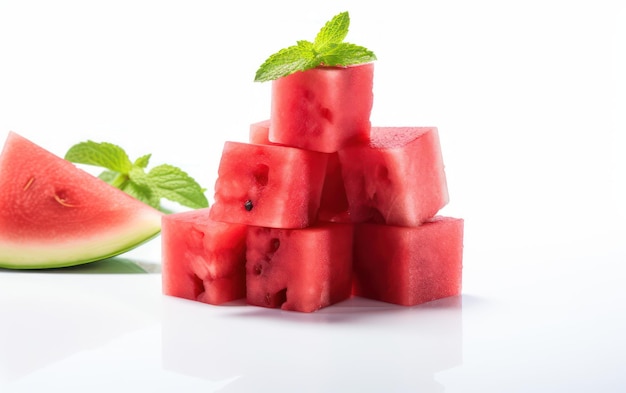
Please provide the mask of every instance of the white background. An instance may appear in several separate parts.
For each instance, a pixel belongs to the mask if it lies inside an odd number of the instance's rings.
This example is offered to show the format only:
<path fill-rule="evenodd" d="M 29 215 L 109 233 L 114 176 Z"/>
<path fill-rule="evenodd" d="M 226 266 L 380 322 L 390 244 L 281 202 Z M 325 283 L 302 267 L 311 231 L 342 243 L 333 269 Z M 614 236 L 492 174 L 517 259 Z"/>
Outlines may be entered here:
<path fill-rule="evenodd" d="M 269 54 L 300 39 L 312 40 L 322 24 L 340 11 L 349 10 L 352 21 L 348 41 L 368 47 L 376 53 L 373 125 L 439 126 L 451 200 L 442 213 L 466 219 L 463 313 L 463 362 L 436 379 L 449 391 L 465 391 L 471 380 L 489 392 L 479 376 L 498 372 L 502 383 L 544 381 L 532 386 L 569 386 L 557 371 L 560 361 L 576 387 L 584 386 L 587 363 L 563 363 L 563 359 L 591 358 L 608 366 L 595 369 L 592 380 L 604 380 L 613 392 L 626 381 L 618 376 L 619 362 L 626 345 L 614 327 L 624 327 L 624 301 L 626 193 L 626 10 L 621 1 L 451 1 L 319 1 L 307 4 L 291 1 L 53 1 L 0 1 L 0 135 L 12 130 L 61 156 L 73 144 L 87 139 L 117 143 L 127 149 L 132 158 L 152 152 L 152 164 L 169 163 L 184 168 L 206 188 L 210 200 L 223 141 L 246 140 L 249 124 L 269 117 L 269 84 L 253 83 L 254 72 Z M 36 279 L 53 292 L 64 275 L 46 276 L 0 272 L 5 282 L 31 283 Z M 591 339 L 601 337 L 608 352 L 572 352 L 572 344 Z M 559 322 L 536 325 L 524 335 L 508 334 L 517 327 L 553 316 L 557 310 L 567 310 Z M 563 335 L 569 339 L 540 356 L 542 345 L 531 352 L 528 346 L 533 337 L 543 337 L 546 344 Z M 159 263 L 158 242 L 135 254 L 152 263 Z M 159 282 L 137 277 L 135 285 L 145 285 L 158 300 Z M 541 363 L 544 375 L 511 371 Z M 504 366 L 501 361 L 505 353 L 518 360 Z M 15 353 L 0 350 L 4 362 Z M 46 294 L 31 290 L 31 300 Z"/>

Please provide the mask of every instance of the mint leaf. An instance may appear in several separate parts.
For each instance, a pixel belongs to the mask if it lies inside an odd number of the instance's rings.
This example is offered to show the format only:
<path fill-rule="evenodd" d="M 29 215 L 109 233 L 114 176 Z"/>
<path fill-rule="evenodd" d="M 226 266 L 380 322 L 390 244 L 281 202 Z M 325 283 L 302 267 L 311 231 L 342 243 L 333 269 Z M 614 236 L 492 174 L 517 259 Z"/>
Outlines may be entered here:
<path fill-rule="evenodd" d="M 148 166 L 150 158 L 151 158 L 151 154 L 147 154 L 136 159 L 134 163 L 134 165 L 138 166 L 142 168 L 146 168 Z"/>
<path fill-rule="evenodd" d="M 72 146 L 65 155 L 65 159 L 72 162 L 77 163 L 102 167 L 114 171 L 121 173 L 127 173 L 132 166 L 132 164 L 126 152 L 119 146 L 107 142 L 99 143 L 91 141 L 87 141 Z"/>
<path fill-rule="evenodd" d="M 181 205 L 193 208 L 200 208 L 208 206 L 208 202 L 204 193 L 205 190 L 193 179 L 188 174 L 176 167 L 167 164 L 163 164 L 153 168 L 147 175 L 152 183 L 153 187 L 157 191 L 159 195 L 172 201 L 180 203 Z"/>
<path fill-rule="evenodd" d="M 98 175 L 98 178 L 110 184 L 114 181 L 114 180 L 119 174 L 118 172 L 107 170 L 108 171 L 104 171 Z"/>
<path fill-rule="evenodd" d="M 344 40 L 348 32 L 350 21 L 348 12 L 342 12 L 334 17 L 329 21 L 325 25 L 319 32 L 316 37 L 314 43 L 316 50 L 321 51 L 329 44 L 340 43 Z"/>
<path fill-rule="evenodd" d="M 205 190 L 193 179 L 187 173 L 176 167 L 165 164 L 160 165 L 145 173 L 152 155 L 148 154 L 144 155 L 132 162 L 124 150 L 120 147 L 106 142 L 98 143 L 91 141 L 87 141 L 72 146 L 65 155 L 65 159 L 74 163 L 98 166 L 106 169 L 97 177 L 113 186 L 120 189 L 139 200 L 151 206 L 164 211 L 160 206 L 161 200 L 165 198 L 191 208 L 201 208 L 208 207 L 208 200 L 204 194 Z"/>
<path fill-rule="evenodd" d="M 314 68 L 309 65 L 316 62 L 315 54 L 312 50 L 312 44 L 307 42 L 301 41 L 297 45 L 285 48 L 270 56 L 260 67 L 257 71 L 254 80 L 260 82 L 274 80 L 297 71 L 308 68 Z"/>
<path fill-rule="evenodd" d="M 331 44 L 323 55 L 320 56 L 322 63 L 327 66 L 346 66 L 346 65 L 363 63 L 372 61 L 376 58 L 373 53 L 367 49 L 363 47 L 348 43 L 340 43 L 338 44 Z"/>
<path fill-rule="evenodd" d="M 131 183 L 138 186 L 151 190 L 154 188 L 152 184 L 151 180 L 144 170 L 145 169 L 138 166 L 133 166 L 129 172 L 128 177 Z"/>
<path fill-rule="evenodd" d="M 140 184 L 133 181 L 127 181 L 121 189 L 128 194 L 141 201 L 157 209 L 160 209 L 161 197 L 162 196 L 158 195 L 152 187 Z"/>
<path fill-rule="evenodd" d="M 296 45 L 290 46 L 270 55 L 266 61 L 260 66 L 255 75 L 255 82 L 264 82 L 278 79 L 299 71 L 305 71 L 320 66 L 344 66 L 360 64 L 375 61 L 376 57 L 373 52 L 363 47 L 343 42 L 347 35 L 350 21 L 348 12 L 342 12 L 334 17 L 322 27 L 315 38 L 314 42 L 304 40 L 298 41 Z"/>

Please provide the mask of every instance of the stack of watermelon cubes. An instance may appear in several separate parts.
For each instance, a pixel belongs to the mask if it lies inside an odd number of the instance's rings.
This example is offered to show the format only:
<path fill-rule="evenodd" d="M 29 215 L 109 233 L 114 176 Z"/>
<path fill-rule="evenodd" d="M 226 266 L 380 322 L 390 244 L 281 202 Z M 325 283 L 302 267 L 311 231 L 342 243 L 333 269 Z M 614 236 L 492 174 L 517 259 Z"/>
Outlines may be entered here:
<path fill-rule="evenodd" d="M 216 180 L 214 202 L 211 208 L 164 216 L 162 224 L 163 266 L 163 290 L 165 294 L 217 305 L 244 297 L 249 305 L 304 312 L 312 312 L 355 296 L 409 306 L 459 294 L 461 289 L 464 220 L 436 215 L 448 202 L 448 193 L 437 127 L 372 127 L 370 121 L 373 99 L 373 62 L 349 67 L 323 67 L 297 72 L 273 81 L 270 119 L 251 124 L 249 142 L 225 142 Z"/>

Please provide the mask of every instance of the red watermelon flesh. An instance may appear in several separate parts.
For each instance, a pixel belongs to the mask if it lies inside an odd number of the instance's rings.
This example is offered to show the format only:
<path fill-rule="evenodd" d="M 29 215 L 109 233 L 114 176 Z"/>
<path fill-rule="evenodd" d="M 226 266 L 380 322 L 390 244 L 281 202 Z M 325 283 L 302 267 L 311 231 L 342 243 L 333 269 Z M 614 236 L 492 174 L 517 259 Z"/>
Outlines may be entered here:
<path fill-rule="evenodd" d="M 69 266 L 101 259 L 119 254 L 136 246 L 159 234 L 162 213 L 143 203 L 17 134 L 12 132 L 7 137 L 0 159 L 0 255 L 0 266 L 12 268 L 41 268 Z"/>
<path fill-rule="evenodd" d="M 350 222 L 348 211 L 348 203 L 345 190 L 338 153 L 328 153 L 327 171 L 325 176 L 318 215 L 319 221 L 336 222 Z M 270 121 L 268 120 L 250 124 L 249 142 L 259 144 L 274 144 L 268 140 Z"/>
<path fill-rule="evenodd" d="M 269 134 L 270 120 L 263 120 L 250 125 L 249 134 L 249 142 L 253 144 L 267 144 L 271 145 L 276 143 L 274 143 L 269 141 Z"/>
<path fill-rule="evenodd" d="M 353 226 L 349 224 L 338 224 L 329 223 L 302 229 L 276 229 L 256 227 L 249 227 L 247 242 L 246 264 L 247 300 L 249 304 L 265 307 L 304 312 L 312 312 L 348 298 L 351 294 L 352 270 L 352 244 Z"/>
<path fill-rule="evenodd" d="M 252 144 L 226 141 L 218 170 L 218 177 L 215 184 L 215 200 L 210 213 L 212 220 L 267 227 L 286 228 L 299 228 L 309 226 L 315 222 L 318 212 L 327 162 L 326 154 L 283 146 Z"/>
<path fill-rule="evenodd" d="M 209 219 L 209 208 L 173 214 L 162 217 L 162 268 L 163 294 L 216 305 L 245 297 L 246 290 L 245 277 L 245 243 L 247 227 L 243 225 L 218 222 Z"/>
<path fill-rule="evenodd" d="M 354 252 L 354 295 L 406 306 L 411 306 L 446 297 L 460 295 L 462 275 L 463 231 L 464 223 L 463 219 L 437 216 L 418 227 L 403 227 L 373 224 L 359 224 L 355 225 Z"/>
<path fill-rule="evenodd" d="M 272 81 L 271 122 L 269 136 L 270 141 L 290 146 L 329 153 L 335 152 L 350 144 L 368 140 L 370 125 L 370 115 L 373 103 L 373 63 L 347 67 L 321 67 L 299 72 Z"/>
<path fill-rule="evenodd" d="M 437 129 L 433 127 L 371 127 L 371 142 L 346 148 L 339 152 L 350 215 L 353 222 L 370 222 L 384 224 L 406 226 L 416 226 L 435 215 L 448 201 L 448 193 L 443 161 Z"/>
<path fill-rule="evenodd" d="M 336 222 L 350 222 L 350 218 L 348 212 L 348 202 L 344 185 L 340 161 L 338 153 L 329 153 L 326 176 L 324 182 L 318 217 L 319 221 Z"/>

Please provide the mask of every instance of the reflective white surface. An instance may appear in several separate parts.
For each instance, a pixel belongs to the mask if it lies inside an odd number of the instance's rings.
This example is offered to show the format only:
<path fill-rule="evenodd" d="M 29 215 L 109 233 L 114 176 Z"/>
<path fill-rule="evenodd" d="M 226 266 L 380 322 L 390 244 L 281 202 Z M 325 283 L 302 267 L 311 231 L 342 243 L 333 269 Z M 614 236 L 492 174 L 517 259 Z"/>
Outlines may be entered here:
<path fill-rule="evenodd" d="M 504 250 L 493 253 L 467 248 L 464 295 L 409 308 L 356 298 L 309 315 L 255 307 L 236 302 L 220 307 L 162 296 L 158 261 L 154 260 L 159 242 L 129 256 L 75 268 L 41 272 L 0 271 L 0 388 L 3 393 L 50 391 L 78 392 L 149 391 L 248 392 L 252 391 L 371 392 L 487 392 L 622 391 L 626 384 L 626 339 L 626 292 L 624 288 L 624 268 L 615 266 L 626 261 L 626 249 L 609 236 L 579 256 L 551 248 Z M 471 264 L 478 259 L 492 258 L 501 265 L 484 270 Z"/>
<path fill-rule="evenodd" d="M 151 165 L 169 163 L 183 168 L 211 192 L 224 140 L 246 140 L 249 124 L 268 118 L 270 85 L 251 82 L 257 67 L 269 54 L 300 39 L 310 39 L 330 16 L 349 9 L 352 22 L 348 39 L 376 52 L 373 125 L 438 126 L 451 199 L 444 213 L 466 219 L 463 296 L 409 309 L 356 299 L 307 315 L 235 305 L 217 307 L 161 296 L 159 239 L 114 260 L 75 268 L 43 272 L 0 271 L 0 392 L 302 392 L 626 392 L 626 229 L 626 3 L 620 0 L 566 2 L 535 0 L 513 3 L 491 0 L 436 2 L 321 0 L 306 8 L 290 0 L 220 2 L 194 1 L 112 0 L 105 2 L 23 0 L 0 2 L 0 135 L 13 130 L 61 156 L 73 144 L 87 139 L 119 143 L 134 158 L 152 152 Z"/>

